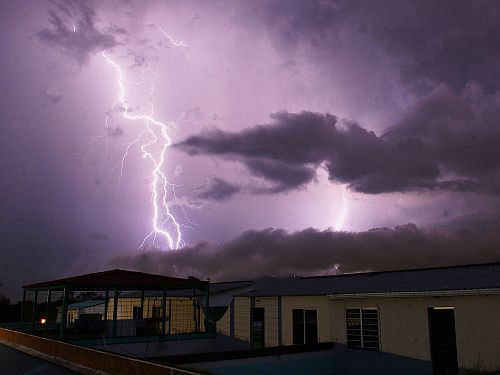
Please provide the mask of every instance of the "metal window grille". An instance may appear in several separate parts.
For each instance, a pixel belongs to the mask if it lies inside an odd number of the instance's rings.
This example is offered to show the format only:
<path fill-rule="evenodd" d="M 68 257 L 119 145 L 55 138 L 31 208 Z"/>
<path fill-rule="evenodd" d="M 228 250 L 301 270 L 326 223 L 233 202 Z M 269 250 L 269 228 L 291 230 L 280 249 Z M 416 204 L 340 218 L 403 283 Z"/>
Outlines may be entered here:
<path fill-rule="evenodd" d="M 379 351 L 379 316 L 377 308 L 348 308 L 345 312 L 347 345 L 349 348 L 375 351 Z"/>

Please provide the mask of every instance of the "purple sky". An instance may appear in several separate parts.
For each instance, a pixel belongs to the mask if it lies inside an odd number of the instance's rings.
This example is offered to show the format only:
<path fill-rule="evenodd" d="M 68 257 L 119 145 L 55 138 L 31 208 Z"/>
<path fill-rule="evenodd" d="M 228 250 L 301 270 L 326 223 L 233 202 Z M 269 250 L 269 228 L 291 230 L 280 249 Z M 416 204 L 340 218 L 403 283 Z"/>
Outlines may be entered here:
<path fill-rule="evenodd" d="M 500 260 L 500 15 L 497 1 L 159 1 L 7 1 L 0 2 L 0 153 L 0 210 L 1 292 L 18 298 L 22 283 L 116 267 L 180 275 L 227 279 L 292 274 L 322 274 L 343 271 L 413 267 Z M 146 128 L 145 121 L 125 119 L 122 105 L 112 106 L 119 95 L 117 70 L 102 53 L 123 69 L 127 103 L 133 116 L 148 113 L 149 79 L 156 78 L 150 101 L 154 106 L 154 118 L 164 124 L 172 143 L 161 169 L 171 185 L 167 193 L 170 211 L 181 226 L 185 247 L 171 251 L 162 235 L 138 249 L 152 228 L 153 210 L 151 199 L 154 164 L 143 157 L 140 146 L 152 139 L 147 135 L 133 143 Z M 159 158 L 162 143 L 155 143 L 148 149 Z"/>

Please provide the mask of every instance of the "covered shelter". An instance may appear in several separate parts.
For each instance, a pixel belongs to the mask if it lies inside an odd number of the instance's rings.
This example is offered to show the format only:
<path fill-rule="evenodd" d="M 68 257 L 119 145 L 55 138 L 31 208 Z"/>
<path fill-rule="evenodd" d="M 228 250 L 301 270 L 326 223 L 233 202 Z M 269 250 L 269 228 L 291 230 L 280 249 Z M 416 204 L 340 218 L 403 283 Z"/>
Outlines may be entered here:
<path fill-rule="evenodd" d="M 201 311 L 208 311 L 209 303 L 209 282 L 200 280 L 194 277 L 181 278 L 117 269 L 106 271 L 24 285 L 20 329 L 41 330 L 46 334 L 58 330 L 59 339 L 63 341 L 69 328 L 74 333 L 90 332 L 105 337 L 130 336 L 154 334 L 165 336 L 174 324 L 190 327 L 193 333 L 204 331 L 206 324 L 201 321 Z M 68 306 L 76 303 L 86 310 L 75 323 L 68 324 Z M 41 294 L 46 299 L 41 305 L 42 309 L 38 308 L 38 301 Z M 29 306 L 31 308 L 30 321 L 25 320 Z M 128 334 L 119 333 L 125 322 L 128 328 L 124 330 Z M 28 293 L 32 295 L 31 306 L 27 302 Z M 134 291 L 135 298 L 126 298 Z M 148 295 L 155 294 L 154 300 L 144 294 Z"/>

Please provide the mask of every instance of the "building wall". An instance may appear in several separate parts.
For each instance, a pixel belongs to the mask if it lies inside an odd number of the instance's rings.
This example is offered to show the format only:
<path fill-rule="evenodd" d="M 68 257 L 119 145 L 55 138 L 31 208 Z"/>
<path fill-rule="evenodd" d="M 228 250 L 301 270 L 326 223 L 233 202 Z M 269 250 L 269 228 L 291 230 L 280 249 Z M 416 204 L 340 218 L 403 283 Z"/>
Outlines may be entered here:
<path fill-rule="evenodd" d="M 282 330 L 283 345 L 293 345 L 293 309 L 300 309 L 317 310 L 318 336 L 318 342 L 328 342 L 332 341 L 330 331 L 331 318 L 329 309 L 331 301 L 325 296 L 298 296 L 296 297 L 282 297 L 282 318 L 283 326 Z"/>
<path fill-rule="evenodd" d="M 246 341 L 250 341 L 250 308 L 251 304 L 250 301 L 250 297 L 246 297 L 236 296 L 234 299 L 234 307 L 235 311 L 234 316 L 234 327 L 235 337 L 242 340 Z"/>
<path fill-rule="evenodd" d="M 428 307 L 454 306 L 458 360 L 459 367 L 484 371 L 500 370 L 500 295 L 483 295 L 479 296 L 388 298 L 376 298 L 364 299 L 358 298 L 333 300 L 325 296 L 282 297 L 282 345 L 293 345 L 293 329 L 292 312 L 293 308 L 306 309 L 316 309 L 318 313 L 318 342 L 336 342 L 346 345 L 345 308 L 375 307 L 379 309 L 380 341 L 380 351 L 430 362 L 430 350 L 428 320 Z M 265 322 L 266 346 L 278 346 L 277 297 L 257 297 L 255 303 L 256 307 L 265 307 Z M 234 298 L 235 314 L 235 337 L 250 342 L 250 297 L 239 297 Z"/>
<path fill-rule="evenodd" d="M 459 367 L 487 371 L 500 370 L 500 295 L 490 295 L 487 296 L 425 297 L 403 298 L 384 298 L 340 300 L 332 301 L 333 316 L 332 325 L 332 337 L 334 341 L 346 343 L 344 315 L 344 309 L 348 307 L 379 307 L 380 339 L 381 351 L 424 360 L 430 361 L 430 349 L 428 319 L 428 307 L 449 306 L 454 308 L 458 361 Z"/>

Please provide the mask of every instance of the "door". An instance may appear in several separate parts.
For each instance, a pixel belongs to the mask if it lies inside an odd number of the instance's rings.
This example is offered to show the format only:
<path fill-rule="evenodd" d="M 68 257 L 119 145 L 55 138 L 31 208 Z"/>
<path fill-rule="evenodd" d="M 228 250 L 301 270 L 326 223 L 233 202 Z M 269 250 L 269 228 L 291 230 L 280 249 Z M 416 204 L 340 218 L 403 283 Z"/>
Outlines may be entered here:
<path fill-rule="evenodd" d="M 305 340 L 305 344 L 315 344 L 318 342 L 317 323 L 317 310 L 304 310 L 305 332 L 304 331 Z"/>
<path fill-rule="evenodd" d="M 433 375 L 454 375 L 458 374 L 458 367 L 456 341 L 454 311 L 454 307 L 436 307 L 428 309 L 428 316 L 430 340 L 430 346 Z"/>
<path fill-rule="evenodd" d="M 317 316 L 317 311 L 315 310 L 293 309 L 293 345 L 316 344 L 318 341 Z"/>
<path fill-rule="evenodd" d="M 265 339 L 264 334 L 264 308 L 258 307 L 253 309 L 253 319 L 251 328 L 252 328 L 251 336 L 252 338 L 252 348 L 259 349 L 264 348 Z"/>

